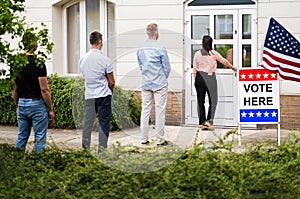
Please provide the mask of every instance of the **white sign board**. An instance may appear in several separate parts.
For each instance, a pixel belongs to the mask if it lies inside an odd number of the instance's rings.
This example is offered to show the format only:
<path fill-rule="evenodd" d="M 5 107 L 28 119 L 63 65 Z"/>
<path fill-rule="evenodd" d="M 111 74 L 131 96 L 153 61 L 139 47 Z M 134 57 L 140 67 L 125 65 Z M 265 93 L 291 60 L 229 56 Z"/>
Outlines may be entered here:
<path fill-rule="evenodd" d="M 267 124 L 280 122 L 280 103 L 279 82 L 278 73 L 263 69 L 240 69 L 239 72 L 239 121 L 241 124 L 246 123 L 267 123 Z"/>

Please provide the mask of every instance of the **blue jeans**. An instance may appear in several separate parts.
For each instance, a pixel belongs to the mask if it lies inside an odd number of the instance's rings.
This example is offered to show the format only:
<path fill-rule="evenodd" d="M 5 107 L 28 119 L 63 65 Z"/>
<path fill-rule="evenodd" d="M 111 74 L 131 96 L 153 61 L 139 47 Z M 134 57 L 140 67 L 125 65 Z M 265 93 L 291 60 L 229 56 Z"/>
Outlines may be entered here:
<path fill-rule="evenodd" d="M 107 95 L 109 96 L 93 99 L 89 99 L 85 100 L 85 118 L 83 130 L 82 135 L 82 147 L 86 149 L 90 149 L 91 137 L 91 133 L 96 115 L 98 115 L 99 129 L 99 152 L 101 147 L 107 148 L 107 144 L 109 135 L 110 125 L 111 113 L 112 109 L 111 107 L 112 95 Z"/>
<path fill-rule="evenodd" d="M 25 151 L 26 146 L 31 132 L 31 126 L 34 130 L 34 151 L 38 152 L 46 147 L 47 132 L 48 124 L 48 112 L 45 104 L 43 99 L 36 100 L 20 98 L 18 102 L 18 110 L 17 114 L 18 126 L 18 137 L 16 141 L 15 147 L 23 149 Z"/>

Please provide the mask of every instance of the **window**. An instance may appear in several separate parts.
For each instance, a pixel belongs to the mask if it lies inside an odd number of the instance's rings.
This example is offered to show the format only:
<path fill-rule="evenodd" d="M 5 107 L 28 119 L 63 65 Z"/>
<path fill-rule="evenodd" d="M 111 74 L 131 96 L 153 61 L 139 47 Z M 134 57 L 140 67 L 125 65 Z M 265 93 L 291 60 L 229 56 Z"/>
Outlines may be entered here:
<path fill-rule="evenodd" d="M 89 38 L 89 34 L 93 31 L 99 31 L 102 33 L 104 42 L 102 52 L 108 56 L 114 56 L 114 41 L 110 38 L 115 35 L 115 7 L 113 3 L 108 2 L 104 0 L 86 0 L 82 1 L 76 0 L 68 3 L 64 5 L 64 21 L 65 33 L 64 38 L 65 44 L 65 74 L 69 76 L 75 75 L 75 76 L 79 74 L 78 63 L 79 59 L 90 49 Z"/>
<path fill-rule="evenodd" d="M 210 34 L 209 25 L 209 16 L 207 15 L 193 15 L 192 18 L 192 33 L 191 38 L 195 40 L 199 40 L 201 41 L 203 36 L 205 35 L 209 35 Z"/>
<path fill-rule="evenodd" d="M 88 50 L 90 47 L 88 35 L 92 32 L 96 30 L 100 31 L 100 5 L 99 0 L 86 0 L 86 20 L 85 18 L 86 24 L 86 31 L 87 35 L 86 40 L 86 49 Z"/>
<path fill-rule="evenodd" d="M 67 64 L 68 62 L 67 68 L 69 73 L 77 73 L 78 71 L 77 67 L 78 60 L 80 57 L 80 26 L 79 28 L 80 20 L 80 8 L 79 3 L 77 3 L 67 8 L 67 22 L 68 20 L 67 27 Z"/>
<path fill-rule="evenodd" d="M 215 39 L 233 39 L 233 15 L 215 15 Z"/>

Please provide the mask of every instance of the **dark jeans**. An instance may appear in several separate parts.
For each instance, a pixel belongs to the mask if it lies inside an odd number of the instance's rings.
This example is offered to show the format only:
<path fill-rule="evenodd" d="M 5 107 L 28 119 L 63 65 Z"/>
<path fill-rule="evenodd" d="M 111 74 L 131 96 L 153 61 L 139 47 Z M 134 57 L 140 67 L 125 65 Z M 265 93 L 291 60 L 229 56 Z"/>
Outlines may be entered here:
<path fill-rule="evenodd" d="M 202 123 L 209 119 L 212 125 L 216 109 L 218 98 L 217 82 L 215 73 L 210 74 L 203 72 L 197 72 L 197 73 L 195 81 L 195 86 L 197 94 L 198 108 L 199 125 L 204 124 Z M 206 93 L 208 94 L 209 102 L 209 103 L 208 113 L 206 117 L 205 104 L 205 99 Z"/>
<path fill-rule="evenodd" d="M 111 114 L 112 109 L 111 106 L 112 97 L 110 94 L 109 96 L 93 99 L 89 99 L 85 100 L 85 118 L 83 130 L 82 135 L 82 147 L 86 149 L 90 149 L 91 139 L 91 133 L 96 115 L 98 115 L 99 127 L 99 152 L 101 147 L 107 148 L 107 144 L 109 135 L 110 124 Z"/>

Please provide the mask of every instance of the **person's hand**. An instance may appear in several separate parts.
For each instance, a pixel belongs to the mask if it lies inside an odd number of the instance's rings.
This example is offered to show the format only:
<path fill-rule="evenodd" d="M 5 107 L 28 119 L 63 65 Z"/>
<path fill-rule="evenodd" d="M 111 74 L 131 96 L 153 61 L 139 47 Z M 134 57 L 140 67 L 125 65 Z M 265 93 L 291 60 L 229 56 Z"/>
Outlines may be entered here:
<path fill-rule="evenodd" d="M 55 116 L 53 109 L 52 111 L 49 111 L 48 115 L 49 113 L 49 121 L 53 121 Z"/>
<path fill-rule="evenodd" d="M 237 67 L 233 66 L 232 69 L 233 71 L 237 71 Z"/>
<path fill-rule="evenodd" d="M 109 87 L 111 91 L 112 92 L 113 92 L 115 84 L 109 83 Z"/>

